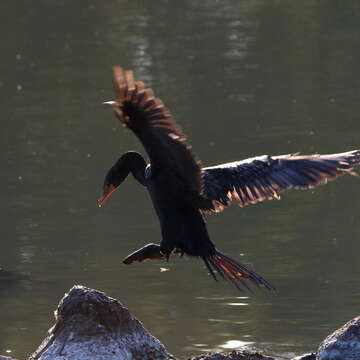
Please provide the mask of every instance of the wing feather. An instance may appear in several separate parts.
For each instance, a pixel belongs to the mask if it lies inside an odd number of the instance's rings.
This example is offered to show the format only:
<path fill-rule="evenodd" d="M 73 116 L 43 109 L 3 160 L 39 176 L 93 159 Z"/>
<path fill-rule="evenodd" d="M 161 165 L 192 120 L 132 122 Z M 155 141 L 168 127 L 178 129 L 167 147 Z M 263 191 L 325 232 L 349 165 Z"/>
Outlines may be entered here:
<path fill-rule="evenodd" d="M 116 101 L 113 105 L 115 114 L 122 124 L 131 129 L 140 140 L 145 148 L 150 158 L 152 173 L 161 172 L 166 172 L 168 177 L 170 176 L 178 188 L 183 191 L 187 190 L 200 195 L 202 185 L 200 162 L 191 151 L 191 147 L 185 143 L 186 138 L 182 130 L 162 101 L 156 97 L 152 89 L 144 87 L 144 83 L 134 79 L 134 72 L 128 70 L 124 71 L 120 66 L 113 66 L 113 83 L 116 97 Z"/>
<path fill-rule="evenodd" d="M 298 189 L 309 189 L 345 174 L 354 174 L 353 167 L 360 164 L 360 150 L 357 150 L 338 154 L 322 155 L 305 155 L 291 154 L 271 157 L 266 155 L 239 161 L 202 169 L 204 202 L 199 206 L 203 212 L 218 212 L 223 210 L 225 206 L 235 204 L 243 206 L 274 198 L 279 199 L 282 191 L 293 188 Z"/>

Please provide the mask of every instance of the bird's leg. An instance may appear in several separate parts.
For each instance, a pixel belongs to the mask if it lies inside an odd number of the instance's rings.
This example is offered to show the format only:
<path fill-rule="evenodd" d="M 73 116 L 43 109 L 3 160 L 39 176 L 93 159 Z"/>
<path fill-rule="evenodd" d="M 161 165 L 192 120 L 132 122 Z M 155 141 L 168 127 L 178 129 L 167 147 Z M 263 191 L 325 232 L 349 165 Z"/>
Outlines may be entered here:
<path fill-rule="evenodd" d="M 160 245 L 156 244 L 150 243 L 132 253 L 126 257 L 123 261 L 124 264 L 130 264 L 135 261 L 139 261 L 140 262 L 146 259 L 162 259 L 165 257 L 164 256 L 160 250 Z"/>

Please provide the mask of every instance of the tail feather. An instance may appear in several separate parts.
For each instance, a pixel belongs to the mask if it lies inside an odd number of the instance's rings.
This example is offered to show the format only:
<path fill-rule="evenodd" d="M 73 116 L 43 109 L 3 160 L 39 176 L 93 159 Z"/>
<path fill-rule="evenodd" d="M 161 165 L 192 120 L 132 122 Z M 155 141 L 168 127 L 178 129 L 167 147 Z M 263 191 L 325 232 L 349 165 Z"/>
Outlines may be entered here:
<path fill-rule="evenodd" d="M 217 279 L 213 269 L 210 265 L 208 259 L 206 257 L 202 257 L 203 260 L 210 274 L 214 279 L 215 280 L 217 281 Z M 224 277 L 221 271 L 220 274 L 223 278 Z"/>
<path fill-rule="evenodd" d="M 274 287 L 259 275 L 254 272 L 249 268 L 217 250 L 215 254 L 207 257 L 203 257 L 203 260 L 207 268 L 214 279 L 217 280 L 215 272 L 223 278 L 229 281 L 233 284 L 241 291 L 244 287 L 250 291 L 252 291 L 246 282 L 246 280 L 249 280 L 256 285 L 260 287 L 264 287 L 271 291 L 275 290 Z"/>

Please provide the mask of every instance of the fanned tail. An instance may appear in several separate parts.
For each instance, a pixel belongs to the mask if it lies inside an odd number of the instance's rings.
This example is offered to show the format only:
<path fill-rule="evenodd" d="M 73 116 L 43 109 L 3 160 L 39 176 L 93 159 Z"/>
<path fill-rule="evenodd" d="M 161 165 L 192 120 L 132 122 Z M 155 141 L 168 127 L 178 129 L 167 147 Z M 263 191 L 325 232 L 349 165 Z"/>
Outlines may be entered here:
<path fill-rule="evenodd" d="M 251 289 L 245 281 L 248 280 L 260 287 L 264 287 L 271 291 L 275 290 L 273 286 L 260 276 L 244 265 L 217 250 L 215 254 L 207 257 L 202 257 L 203 260 L 207 268 L 214 279 L 217 280 L 215 272 L 219 274 L 223 278 L 229 281 L 235 285 L 240 291 L 245 288 L 251 291 Z"/>

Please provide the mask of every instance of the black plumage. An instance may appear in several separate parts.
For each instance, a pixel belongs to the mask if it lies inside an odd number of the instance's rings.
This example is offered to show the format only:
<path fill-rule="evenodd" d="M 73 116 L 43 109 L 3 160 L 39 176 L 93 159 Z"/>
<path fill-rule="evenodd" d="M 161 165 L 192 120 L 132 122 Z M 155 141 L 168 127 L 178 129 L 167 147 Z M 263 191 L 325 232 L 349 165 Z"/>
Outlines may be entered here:
<path fill-rule="evenodd" d="M 292 154 L 277 156 L 271 156 L 265 155 L 202 169 L 203 189 L 205 197 L 212 200 L 212 204 L 208 207 L 200 208 L 205 211 L 220 211 L 226 206 L 234 203 L 243 206 L 274 198 L 280 199 L 279 193 L 285 190 L 293 188 L 298 189 L 309 189 L 321 184 L 325 184 L 330 180 L 346 173 L 355 175 L 352 167 L 360 163 L 360 151 L 356 150 L 338 154 L 320 155 L 304 155 Z"/>
<path fill-rule="evenodd" d="M 202 258 L 211 275 L 216 279 L 215 273 L 231 281 L 237 288 L 248 287 L 246 279 L 257 285 L 272 289 L 269 283 L 250 269 L 216 249 L 209 237 L 204 219 L 203 214 L 221 211 L 230 204 L 246 205 L 273 198 L 280 198 L 279 193 L 290 188 L 308 189 L 324 183 L 346 173 L 353 174 L 353 166 L 360 164 L 360 150 L 330 155 L 305 155 L 292 154 L 272 157 L 266 155 L 235 162 L 204 168 L 185 141 L 185 135 L 161 100 L 155 97 L 153 90 L 144 88 L 142 81 L 136 81 L 132 71 L 124 71 L 117 65 L 113 69 L 113 82 L 116 95 L 116 101 L 105 102 L 112 106 L 117 117 L 126 126 L 132 130 L 142 143 L 151 161 L 148 165 L 139 153 L 129 152 L 123 155 L 108 172 L 105 178 L 102 197 L 99 201 L 100 207 L 131 172 L 142 185 L 147 187 L 160 222 L 162 233 L 161 245 L 149 244 L 131 254 L 124 259 L 125 264 L 146 259 L 168 259 L 172 251 Z"/>

